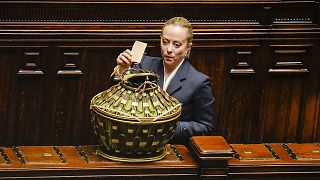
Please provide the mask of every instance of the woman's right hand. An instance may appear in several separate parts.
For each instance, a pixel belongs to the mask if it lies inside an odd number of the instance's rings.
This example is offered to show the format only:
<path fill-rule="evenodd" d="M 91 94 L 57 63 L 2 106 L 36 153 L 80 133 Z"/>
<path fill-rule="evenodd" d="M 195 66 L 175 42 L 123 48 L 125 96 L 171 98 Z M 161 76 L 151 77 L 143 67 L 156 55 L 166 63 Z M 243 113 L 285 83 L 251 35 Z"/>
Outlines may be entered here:
<path fill-rule="evenodd" d="M 130 50 L 128 49 L 127 48 L 124 52 L 120 53 L 116 60 L 117 63 L 119 67 L 118 72 L 119 73 L 120 73 L 125 70 L 129 68 L 131 66 L 132 62 L 132 54 Z"/>

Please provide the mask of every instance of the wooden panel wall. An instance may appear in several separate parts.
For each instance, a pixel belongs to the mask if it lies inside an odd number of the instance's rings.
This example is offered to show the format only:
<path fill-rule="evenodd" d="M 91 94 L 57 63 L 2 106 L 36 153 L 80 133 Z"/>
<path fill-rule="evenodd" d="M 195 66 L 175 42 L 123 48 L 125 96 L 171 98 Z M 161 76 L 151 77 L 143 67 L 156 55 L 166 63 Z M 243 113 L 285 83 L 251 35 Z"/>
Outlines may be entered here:
<path fill-rule="evenodd" d="M 104 0 L 90 1 L 71 0 L 67 1 L 0 1 L 0 145 L 64 145 L 95 144 L 96 140 L 90 122 L 89 104 L 92 97 L 97 93 L 109 87 L 109 76 L 113 69 L 117 55 L 125 49 L 130 48 L 135 40 L 140 40 L 148 43 L 147 54 L 159 57 L 159 33 L 164 21 L 174 16 L 184 16 L 192 22 L 195 34 L 191 56 L 191 62 L 198 69 L 211 77 L 216 99 L 216 134 L 224 136 L 229 143 L 298 142 L 320 142 L 320 60 L 320 10 L 318 1 L 285 1 L 275 0 L 253 1 L 219 1 L 215 0 L 207 1 L 120 1 L 116 2 Z"/>

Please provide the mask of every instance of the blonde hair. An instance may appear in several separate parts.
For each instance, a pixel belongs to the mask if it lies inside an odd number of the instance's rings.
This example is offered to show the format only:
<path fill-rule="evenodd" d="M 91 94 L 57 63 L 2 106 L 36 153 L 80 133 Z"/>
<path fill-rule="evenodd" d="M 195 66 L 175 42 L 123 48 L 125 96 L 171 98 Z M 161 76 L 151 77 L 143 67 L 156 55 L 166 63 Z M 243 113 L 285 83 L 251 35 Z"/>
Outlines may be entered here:
<path fill-rule="evenodd" d="M 163 31 L 166 26 L 171 25 L 175 25 L 180 26 L 187 29 L 187 39 L 188 43 L 192 43 L 193 37 L 193 28 L 191 24 L 186 18 L 182 17 L 174 17 L 166 21 L 164 25 L 162 26 L 161 37 L 163 36 Z M 190 55 L 191 47 L 190 47 L 187 53 L 187 57 L 191 56 Z"/>

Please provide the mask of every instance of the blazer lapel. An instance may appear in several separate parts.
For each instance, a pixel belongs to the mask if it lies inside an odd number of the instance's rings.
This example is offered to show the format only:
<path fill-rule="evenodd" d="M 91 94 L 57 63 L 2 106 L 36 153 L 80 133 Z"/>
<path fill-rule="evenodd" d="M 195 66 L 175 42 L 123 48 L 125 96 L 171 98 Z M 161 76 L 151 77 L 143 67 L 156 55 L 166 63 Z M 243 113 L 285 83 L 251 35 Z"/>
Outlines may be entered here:
<path fill-rule="evenodd" d="M 157 83 L 162 89 L 163 85 L 164 74 L 163 69 L 164 71 L 163 63 L 162 61 L 158 61 L 155 63 L 155 67 L 153 71 L 157 74 L 160 76 L 158 77 L 160 77 L 158 82 Z"/>
<path fill-rule="evenodd" d="M 189 63 L 186 58 L 184 61 L 173 78 L 172 79 L 167 89 L 167 93 L 170 95 L 171 95 L 179 89 L 182 85 L 182 81 L 186 79 L 189 66 Z"/>

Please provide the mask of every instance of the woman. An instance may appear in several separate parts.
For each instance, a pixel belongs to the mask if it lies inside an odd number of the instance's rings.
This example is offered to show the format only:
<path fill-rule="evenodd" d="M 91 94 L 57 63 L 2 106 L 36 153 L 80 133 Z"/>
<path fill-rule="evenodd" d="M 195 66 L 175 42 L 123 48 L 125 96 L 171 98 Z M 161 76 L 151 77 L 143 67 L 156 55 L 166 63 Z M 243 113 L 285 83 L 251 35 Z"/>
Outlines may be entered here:
<path fill-rule="evenodd" d="M 153 71 L 159 75 L 160 79 L 158 85 L 164 89 L 167 93 L 177 99 L 182 105 L 182 113 L 173 137 L 170 142 L 172 144 L 183 144 L 188 145 L 190 137 L 198 135 L 209 135 L 214 132 L 213 109 L 214 103 L 214 99 L 210 82 L 210 78 L 198 71 L 187 61 L 191 50 L 193 37 L 193 29 L 189 21 L 182 17 L 175 17 L 170 19 L 163 25 L 161 35 L 161 50 L 162 58 L 146 56 L 143 57 L 140 64 L 136 65 L 139 68 Z M 131 66 L 132 56 L 131 51 L 127 49 L 117 57 L 118 73 L 121 72 Z"/>

